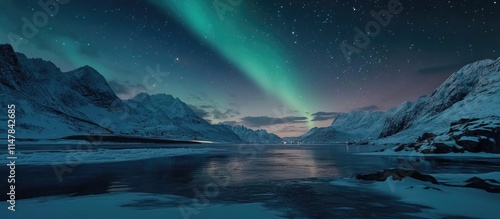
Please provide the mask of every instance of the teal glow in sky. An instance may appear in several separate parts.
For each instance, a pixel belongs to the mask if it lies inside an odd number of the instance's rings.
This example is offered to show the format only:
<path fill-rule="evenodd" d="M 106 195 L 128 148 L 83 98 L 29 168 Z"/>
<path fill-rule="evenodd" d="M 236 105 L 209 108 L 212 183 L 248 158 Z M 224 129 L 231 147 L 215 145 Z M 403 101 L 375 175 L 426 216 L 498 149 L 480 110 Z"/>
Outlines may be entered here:
<path fill-rule="evenodd" d="M 250 0 L 146 0 L 142 1 L 120 0 L 107 1 L 91 0 L 70 0 L 44 21 L 34 22 L 41 25 L 33 25 L 34 15 L 42 20 L 44 11 L 37 0 L 0 0 L 0 42 L 13 44 L 9 36 L 15 34 L 26 39 L 15 49 L 29 57 L 47 59 L 66 72 L 87 65 L 99 71 L 108 81 L 110 86 L 120 98 L 128 99 L 141 92 L 171 94 L 189 105 L 201 117 L 214 124 L 221 123 L 243 125 L 255 129 L 264 129 L 282 136 L 298 136 L 308 131 L 312 125 L 320 127 L 328 126 L 339 112 L 355 110 L 384 110 L 433 92 L 449 75 L 467 63 L 486 58 L 497 59 L 500 50 L 491 44 L 498 41 L 500 26 L 498 19 L 499 4 L 494 1 L 452 1 L 437 5 L 433 0 L 401 1 L 405 9 L 391 20 L 361 53 L 353 55 L 349 64 L 339 47 L 342 42 L 352 43 L 357 33 L 355 27 L 362 28 L 374 19 L 369 11 L 387 8 L 387 1 L 335 1 L 327 0 L 305 1 Z M 149 73 L 148 69 L 155 69 L 162 81 L 151 89 L 143 83 Z M 22 32 L 27 25 L 36 27 L 38 33 L 26 38 Z"/>
<path fill-rule="evenodd" d="M 199 39 L 208 43 L 228 60 L 239 68 L 242 72 L 270 95 L 274 95 L 289 108 L 298 111 L 300 116 L 306 117 L 311 120 L 310 114 L 305 112 L 312 112 L 313 96 L 308 94 L 305 81 L 296 70 L 292 59 L 288 56 L 286 48 L 279 44 L 272 34 L 267 30 L 259 28 L 260 24 L 253 20 L 251 16 L 245 16 L 244 12 L 236 13 L 230 13 L 238 6 L 241 1 L 228 1 L 234 4 L 217 2 L 207 1 L 190 0 L 184 1 L 152 0 L 151 3 L 160 5 L 168 13 L 176 14 L 180 22 L 184 23 Z M 309 127 L 313 124 L 308 121 Z"/>

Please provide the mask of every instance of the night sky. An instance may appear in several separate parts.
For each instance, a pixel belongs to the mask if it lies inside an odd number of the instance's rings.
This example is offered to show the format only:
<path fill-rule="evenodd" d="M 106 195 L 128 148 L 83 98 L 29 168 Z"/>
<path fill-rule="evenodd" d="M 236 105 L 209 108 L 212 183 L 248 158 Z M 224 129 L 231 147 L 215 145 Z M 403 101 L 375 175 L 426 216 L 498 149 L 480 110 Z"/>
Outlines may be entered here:
<path fill-rule="evenodd" d="M 270 0 L 152 0 L 146 1 L 118 0 L 101 1 L 95 0 L 66 0 L 58 8 L 50 7 L 48 13 L 35 1 L 0 0 L 0 43 L 10 43 L 19 51 L 30 57 L 40 57 L 53 62 L 65 72 L 88 64 L 103 74 L 120 98 L 129 99 L 139 92 L 172 94 L 188 104 L 200 115 L 212 123 L 242 124 L 254 128 L 264 128 L 282 136 L 296 136 L 315 126 L 328 126 L 339 112 L 354 110 L 384 110 L 430 93 L 452 73 L 467 63 L 486 58 L 494 59 L 500 57 L 500 3 L 495 0 L 458 1 L 402 0 L 398 6 L 394 0 L 367 1 L 363 0 L 286 1 Z M 368 23 L 373 34 L 366 35 L 370 41 L 354 43 L 357 26 L 363 33 Z M 385 10 L 389 13 L 394 12 L 390 21 L 382 25 L 370 13 Z M 341 48 L 342 42 L 357 50 L 347 59 Z M 23 28 L 27 21 L 37 29 Z"/>

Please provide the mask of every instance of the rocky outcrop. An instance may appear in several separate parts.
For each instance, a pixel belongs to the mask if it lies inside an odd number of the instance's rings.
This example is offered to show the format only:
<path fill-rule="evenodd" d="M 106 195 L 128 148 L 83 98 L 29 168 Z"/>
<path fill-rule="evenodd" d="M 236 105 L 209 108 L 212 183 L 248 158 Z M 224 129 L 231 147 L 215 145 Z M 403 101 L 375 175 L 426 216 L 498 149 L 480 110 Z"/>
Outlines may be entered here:
<path fill-rule="evenodd" d="M 418 152 L 424 154 L 464 153 L 465 152 L 479 153 L 477 152 L 496 153 L 500 153 L 500 117 L 495 116 L 480 119 L 479 118 L 463 119 L 451 123 L 451 126 L 448 132 L 437 135 L 432 133 L 427 132 L 423 134 L 413 143 L 403 144 L 388 150 L 393 150 L 394 152 L 409 151 Z"/>
<path fill-rule="evenodd" d="M 407 177 L 413 178 L 421 181 L 428 182 L 435 184 L 438 184 L 438 182 L 433 176 L 425 174 L 420 173 L 414 170 L 402 169 L 389 169 L 385 170 L 372 173 L 364 174 L 358 174 L 353 177 L 358 180 L 369 181 L 385 181 L 390 177 L 392 177 L 392 180 L 396 180 L 400 181 Z"/>
<path fill-rule="evenodd" d="M 431 183 L 436 185 L 440 185 L 454 187 L 472 188 L 477 189 L 483 190 L 487 192 L 494 193 L 500 193 L 500 184 L 497 180 L 477 177 L 472 177 L 462 182 L 449 183 L 445 183 L 439 182 L 436 178 L 431 175 L 421 173 L 415 170 L 407 169 L 388 169 L 371 173 L 363 174 L 358 174 L 354 175 L 355 180 L 368 181 L 377 181 L 382 182 L 390 179 L 398 181 L 402 181 L 403 179 L 408 177 L 424 182 Z M 427 186 L 423 189 L 435 189 L 441 191 L 439 188 L 436 188 Z"/>
<path fill-rule="evenodd" d="M 447 134 L 457 145 L 462 147 L 466 151 L 473 152 L 477 152 L 500 153 L 500 117 L 495 116 L 484 119 L 462 119 L 458 121 L 451 124 L 450 130 Z"/>
<path fill-rule="evenodd" d="M 500 193 L 500 182 L 497 181 L 492 179 L 482 179 L 478 177 L 473 177 L 469 179 L 464 182 L 467 183 L 464 187 L 466 187 L 480 189 L 484 190 L 491 193 Z"/>

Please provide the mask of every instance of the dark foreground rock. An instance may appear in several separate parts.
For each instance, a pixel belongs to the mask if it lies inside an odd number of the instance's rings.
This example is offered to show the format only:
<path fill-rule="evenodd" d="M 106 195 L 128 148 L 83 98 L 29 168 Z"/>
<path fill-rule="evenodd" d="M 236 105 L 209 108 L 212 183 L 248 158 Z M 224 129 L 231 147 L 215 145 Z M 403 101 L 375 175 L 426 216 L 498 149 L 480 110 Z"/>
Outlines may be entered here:
<path fill-rule="evenodd" d="M 370 181 L 386 181 L 388 177 L 392 177 L 393 180 L 397 180 L 401 181 L 403 178 L 408 177 L 416 179 L 422 181 L 426 182 L 430 182 L 434 184 L 439 184 L 438 182 L 433 176 L 425 174 L 419 173 L 420 172 L 414 170 L 400 169 L 389 169 L 381 171 L 372 173 L 364 174 L 356 174 L 355 177 L 357 180 Z"/>
<path fill-rule="evenodd" d="M 465 185 L 461 183 L 460 185 L 453 184 L 447 183 L 440 183 L 437 179 L 430 175 L 421 173 L 415 170 L 403 169 L 385 169 L 387 170 L 380 171 L 364 174 L 358 174 L 354 175 L 354 179 L 365 181 L 386 181 L 390 176 L 394 180 L 400 181 L 407 177 L 408 177 L 424 182 L 428 182 L 433 184 L 454 187 L 472 188 L 477 189 L 483 190 L 490 193 L 500 193 L 500 182 L 493 179 L 484 179 L 477 177 L 473 177 L 465 181 L 464 180 Z M 423 189 L 432 189 L 442 191 L 438 188 L 436 188 L 427 186 Z"/>
<path fill-rule="evenodd" d="M 500 193 L 500 184 L 498 181 L 490 179 L 482 179 L 477 177 L 473 177 L 465 181 L 467 184 L 463 187 L 467 187 L 481 189 L 491 193 Z"/>

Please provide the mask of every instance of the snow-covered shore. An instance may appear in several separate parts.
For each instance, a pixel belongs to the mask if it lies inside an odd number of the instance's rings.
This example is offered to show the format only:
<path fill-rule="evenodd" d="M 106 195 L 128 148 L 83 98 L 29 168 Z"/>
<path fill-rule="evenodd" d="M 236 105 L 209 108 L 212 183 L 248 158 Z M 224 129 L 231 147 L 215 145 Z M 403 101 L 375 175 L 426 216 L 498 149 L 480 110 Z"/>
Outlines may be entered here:
<path fill-rule="evenodd" d="M 191 199 L 176 196 L 141 193 L 111 193 L 111 194 L 76 197 L 59 196 L 55 197 L 45 197 L 16 201 L 17 205 L 27 207 L 22 210 L 20 209 L 14 213 L 17 218 L 36 218 L 41 215 L 45 218 L 57 219 L 78 218 L 115 218 L 126 219 L 149 218 L 158 218 L 181 219 L 185 218 L 196 219 L 219 219 L 228 218 L 251 219 L 257 218 L 262 219 L 280 219 L 280 212 L 273 211 L 264 207 L 260 203 L 237 204 L 210 204 L 190 207 L 185 204 L 192 203 Z M 3 202 L 0 206 L 1 208 L 8 203 Z"/>
<path fill-rule="evenodd" d="M 153 158 L 179 156 L 194 154 L 202 154 L 214 149 L 200 148 L 159 148 L 157 149 L 121 149 L 117 150 L 99 149 L 90 151 L 80 150 L 57 151 L 33 152 L 19 152 L 16 154 L 17 158 L 16 165 L 41 165 L 64 164 L 79 164 L 102 163 L 118 162 L 140 160 Z M 0 156 L 0 162 L 7 163 L 6 156 Z"/>
<path fill-rule="evenodd" d="M 341 186 L 361 188 L 379 192 L 389 195 L 398 197 L 402 201 L 406 203 L 423 206 L 420 213 L 408 214 L 412 216 L 427 218 L 438 218 L 446 216 L 458 216 L 476 218 L 497 218 L 498 206 L 498 202 L 500 199 L 500 194 L 487 192 L 481 189 L 460 187 L 464 185 L 464 181 L 474 177 L 493 180 L 500 183 L 500 172 L 490 172 L 492 173 L 474 174 L 432 174 L 432 176 L 443 184 L 434 184 L 430 182 L 424 182 L 413 178 L 407 177 L 401 180 L 401 181 L 388 177 L 386 181 L 366 182 L 353 179 L 344 179 L 332 181 L 331 184 L 335 186 Z"/>
<path fill-rule="evenodd" d="M 500 154 L 484 153 L 486 152 L 474 153 L 468 152 L 460 153 L 456 153 L 434 154 L 423 154 L 413 151 L 404 151 L 396 152 L 392 150 L 384 150 L 386 151 L 376 152 L 358 153 L 358 155 L 375 156 L 389 156 L 410 157 L 462 157 L 467 158 L 467 157 L 471 158 L 475 157 L 482 158 L 500 158 Z"/>

